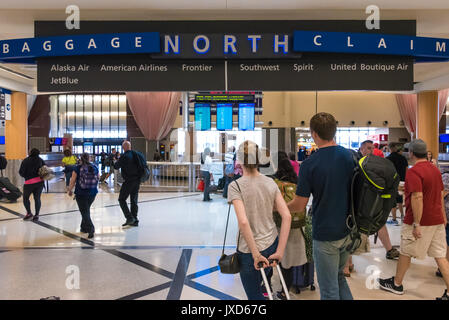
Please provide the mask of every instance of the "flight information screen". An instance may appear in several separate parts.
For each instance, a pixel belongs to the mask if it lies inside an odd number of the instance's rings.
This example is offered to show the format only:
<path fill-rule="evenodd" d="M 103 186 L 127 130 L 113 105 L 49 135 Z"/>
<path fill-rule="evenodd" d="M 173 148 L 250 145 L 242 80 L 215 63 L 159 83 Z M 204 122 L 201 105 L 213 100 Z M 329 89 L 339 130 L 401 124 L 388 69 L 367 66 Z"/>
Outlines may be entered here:
<path fill-rule="evenodd" d="M 239 130 L 244 131 L 253 131 L 255 127 L 255 104 L 253 103 L 239 103 L 239 116 L 238 120 L 239 126 Z"/>
<path fill-rule="evenodd" d="M 211 113 L 210 104 L 200 103 L 196 103 L 195 106 L 195 116 L 194 120 L 195 124 L 195 129 L 199 131 L 206 131 L 211 129 Z"/>
<path fill-rule="evenodd" d="M 217 106 L 217 130 L 219 131 L 232 130 L 233 128 L 233 104 L 231 103 L 218 103 Z"/>

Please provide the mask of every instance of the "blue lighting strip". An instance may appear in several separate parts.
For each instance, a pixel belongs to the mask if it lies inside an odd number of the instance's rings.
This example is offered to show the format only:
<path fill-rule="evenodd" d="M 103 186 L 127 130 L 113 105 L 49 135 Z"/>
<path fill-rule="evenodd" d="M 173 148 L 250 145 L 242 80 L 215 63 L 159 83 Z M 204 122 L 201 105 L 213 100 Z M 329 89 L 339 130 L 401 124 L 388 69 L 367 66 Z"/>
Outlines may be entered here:
<path fill-rule="evenodd" d="M 4 62 L 31 61 L 36 58 L 45 57 L 92 55 L 117 54 L 154 53 L 158 53 L 161 51 L 160 40 L 160 36 L 158 32 L 145 32 L 143 33 L 124 33 L 102 34 L 44 37 L 7 40 L 0 41 L 0 61 Z"/>
<path fill-rule="evenodd" d="M 298 52 L 322 52 L 383 55 L 394 55 L 416 57 L 418 61 L 444 61 L 449 60 L 449 39 L 433 38 L 411 36 L 363 33 L 329 32 L 311 31 L 295 31 L 293 39 L 293 51 Z"/>

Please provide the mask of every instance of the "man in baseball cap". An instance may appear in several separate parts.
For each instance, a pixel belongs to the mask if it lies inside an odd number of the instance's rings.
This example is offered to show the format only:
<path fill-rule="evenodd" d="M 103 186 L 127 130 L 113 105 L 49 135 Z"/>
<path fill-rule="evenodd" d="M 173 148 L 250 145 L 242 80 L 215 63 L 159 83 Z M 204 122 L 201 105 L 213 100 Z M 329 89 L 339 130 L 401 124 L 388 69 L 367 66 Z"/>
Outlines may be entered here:
<path fill-rule="evenodd" d="M 397 267 L 396 275 L 388 279 L 379 279 L 380 288 L 396 294 L 404 294 L 402 282 L 411 262 L 411 258 L 423 259 L 427 256 L 435 258 L 437 264 L 442 274 L 447 287 L 449 289 L 449 262 L 446 258 L 446 252 L 447 248 L 445 227 L 447 223 L 444 205 L 444 188 L 440 170 L 426 159 L 427 151 L 426 143 L 422 139 L 417 139 L 404 146 L 409 149 L 410 159 L 414 166 L 407 171 L 405 182 L 405 195 L 406 213 L 402 227 L 401 236 L 400 256 Z M 437 300 L 449 300 L 447 288 L 442 297 L 437 298 Z"/>

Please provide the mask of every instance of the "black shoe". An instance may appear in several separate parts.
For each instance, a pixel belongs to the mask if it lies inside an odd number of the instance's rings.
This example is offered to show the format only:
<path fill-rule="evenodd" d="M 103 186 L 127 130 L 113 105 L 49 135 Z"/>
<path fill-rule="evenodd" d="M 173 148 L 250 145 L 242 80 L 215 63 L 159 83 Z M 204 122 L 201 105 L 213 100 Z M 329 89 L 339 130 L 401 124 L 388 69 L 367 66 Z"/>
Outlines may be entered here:
<path fill-rule="evenodd" d="M 278 291 L 277 294 L 277 298 L 280 300 L 287 300 L 286 296 L 283 291 Z"/>
<path fill-rule="evenodd" d="M 437 297 L 436 300 L 438 300 L 449 301 L 449 297 L 447 291 L 447 289 L 446 289 L 442 297 Z"/>
<path fill-rule="evenodd" d="M 379 279 L 378 281 L 381 289 L 400 295 L 404 294 L 403 285 L 397 286 L 395 285 L 394 281 L 394 277 L 387 279 Z"/>
<path fill-rule="evenodd" d="M 443 276 L 439 268 L 436 272 L 436 276 L 439 277 L 443 278 Z"/>
<path fill-rule="evenodd" d="M 36 221 L 35 222 L 39 220 L 39 215 L 35 215 L 32 219 L 32 221 Z"/>
<path fill-rule="evenodd" d="M 32 219 L 33 217 L 33 215 L 29 213 L 23 218 L 24 221 L 28 221 Z"/>
<path fill-rule="evenodd" d="M 399 258 L 400 254 L 400 252 L 395 248 L 393 248 L 387 252 L 386 255 L 386 259 L 394 260 Z"/>
<path fill-rule="evenodd" d="M 133 225 L 132 224 L 136 221 L 132 220 L 126 220 L 126 221 L 123 225 L 122 223 L 122 227 Z"/>
<path fill-rule="evenodd" d="M 138 219 L 137 221 L 136 219 L 135 221 L 128 225 L 132 226 L 137 227 L 139 223 Z"/>
<path fill-rule="evenodd" d="M 88 235 L 88 239 L 90 239 L 94 237 L 94 233 L 89 233 Z"/>

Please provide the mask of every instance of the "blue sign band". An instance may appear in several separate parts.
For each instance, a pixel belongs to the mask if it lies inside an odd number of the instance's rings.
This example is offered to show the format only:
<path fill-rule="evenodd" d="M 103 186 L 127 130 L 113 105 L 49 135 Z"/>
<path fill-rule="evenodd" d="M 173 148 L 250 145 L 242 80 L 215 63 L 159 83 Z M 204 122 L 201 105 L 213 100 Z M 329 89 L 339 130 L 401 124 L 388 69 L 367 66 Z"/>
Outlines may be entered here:
<path fill-rule="evenodd" d="M 395 55 L 416 57 L 423 61 L 443 61 L 449 58 L 449 39 L 445 39 L 421 37 L 367 33 L 324 32 L 314 31 L 295 31 L 293 39 L 293 51 L 298 52 L 323 52 L 384 55 Z"/>
<path fill-rule="evenodd" d="M 142 33 L 125 33 L 103 34 L 80 35 L 70 36 L 61 36 L 6 40 L 0 41 L 0 61 L 14 62 L 10 60 L 33 59 L 43 57 L 90 55 L 119 54 L 148 53 L 158 53 L 161 51 L 160 42 L 160 36 L 158 32 L 146 32 Z"/>

